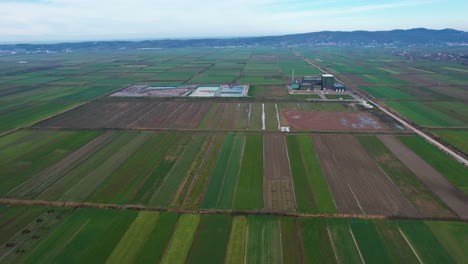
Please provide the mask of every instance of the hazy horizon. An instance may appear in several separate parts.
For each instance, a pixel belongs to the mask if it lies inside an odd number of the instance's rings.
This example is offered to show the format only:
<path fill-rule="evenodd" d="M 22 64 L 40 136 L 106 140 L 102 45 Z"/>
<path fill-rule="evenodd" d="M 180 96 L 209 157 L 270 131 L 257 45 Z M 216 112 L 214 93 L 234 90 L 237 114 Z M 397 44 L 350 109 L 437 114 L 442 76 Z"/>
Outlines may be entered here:
<path fill-rule="evenodd" d="M 89 0 L 8 0 L 0 2 L 0 43 L 45 43 L 90 41 L 198 38 L 221 38 L 280 35 L 324 31 L 348 31 L 363 30 L 372 31 L 419 28 L 468 30 L 468 19 L 464 12 L 468 7 L 468 3 L 463 1 L 430 1 L 421 0 L 399 1 L 385 1 L 377 4 L 373 1 L 361 1 L 339 0 L 321 2 L 298 0 L 289 1 L 279 0 L 235 0 L 221 1 L 207 0 L 203 1 L 173 0 L 168 5 L 166 1 L 159 0 L 155 1 L 143 0 L 126 1 L 118 0 L 114 1 L 104 0 L 97 2 Z"/>

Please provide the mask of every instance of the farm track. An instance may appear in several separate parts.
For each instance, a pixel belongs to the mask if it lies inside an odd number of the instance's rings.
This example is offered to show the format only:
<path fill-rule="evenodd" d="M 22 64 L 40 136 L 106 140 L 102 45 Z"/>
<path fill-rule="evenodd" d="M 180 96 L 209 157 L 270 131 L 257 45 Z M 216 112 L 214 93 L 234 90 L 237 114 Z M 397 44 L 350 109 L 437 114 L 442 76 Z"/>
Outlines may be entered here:
<path fill-rule="evenodd" d="M 62 131 L 60 130 L 69 131 L 138 131 L 160 131 L 164 132 L 165 131 L 169 132 L 174 131 L 174 132 L 201 133 L 226 133 L 230 132 L 235 133 L 260 134 L 280 134 L 285 135 L 285 132 L 262 130 L 258 129 L 258 130 L 229 129 L 203 129 L 191 128 L 187 129 L 183 128 L 148 128 L 144 127 L 110 128 L 79 128 L 57 127 L 31 127 L 26 129 L 35 130 L 41 130 Z M 320 130 L 308 130 L 306 131 L 296 131 L 288 132 L 287 135 L 316 133 L 319 134 L 328 134 L 367 135 L 365 134 L 373 135 L 377 134 L 402 135 L 416 135 L 412 132 L 390 131 L 354 131 Z"/>
<path fill-rule="evenodd" d="M 381 220 L 385 219 L 394 220 L 412 220 L 435 221 L 443 221 L 464 222 L 468 223 L 467 219 L 441 217 L 414 217 L 396 216 L 374 215 L 350 214 L 343 213 L 333 214 L 308 213 L 288 212 L 249 211 L 235 210 L 228 210 L 210 209 L 196 210 L 177 208 L 166 208 L 145 206 L 137 204 L 129 204 L 125 205 L 119 204 L 94 203 L 88 202 L 74 202 L 56 201 L 17 199 L 0 198 L 0 204 L 9 205 L 22 205 L 47 207 L 70 208 L 90 208 L 112 210 L 130 210 L 143 211 L 168 212 L 208 215 L 215 214 L 246 215 L 277 216 L 286 217 L 315 218 L 363 219 L 370 219 Z"/>

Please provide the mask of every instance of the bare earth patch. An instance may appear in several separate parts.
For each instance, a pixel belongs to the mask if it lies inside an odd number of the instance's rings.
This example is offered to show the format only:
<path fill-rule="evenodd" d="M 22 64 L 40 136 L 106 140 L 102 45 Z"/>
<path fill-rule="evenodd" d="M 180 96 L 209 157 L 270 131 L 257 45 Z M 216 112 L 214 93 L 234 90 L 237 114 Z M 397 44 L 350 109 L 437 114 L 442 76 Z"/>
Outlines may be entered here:
<path fill-rule="evenodd" d="M 388 127 L 383 124 L 375 117 L 369 113 L 361 112 L 358 113 L 354 112 L 319 112 L 291 111 L 287 110 L 281 112 L 282 117 L 285 119 L 290 127 L 295 129 L 302 130 L 329 131 L 387 131 Z"/>
<path fill-rule="evenodd" d="M 312 136 L 314 146 L 323 171 L 325 175 L 337 207 L 340 213 L 362 214 L 396 216 L 420 216 L 416 209 L 412 206 L 380 168 L 377 164 L 362 147 L 352 135 L 321 135 L 317 134 Z"/>
<path fill-rule="evenodd" d="M 268 211 L 281 212 L 288 212 L 295 211 L 295 203 L 294 192 L 292 184 L 285 140 L 283 135 L 264 135 L 264 197 L 265 207 Z"/>

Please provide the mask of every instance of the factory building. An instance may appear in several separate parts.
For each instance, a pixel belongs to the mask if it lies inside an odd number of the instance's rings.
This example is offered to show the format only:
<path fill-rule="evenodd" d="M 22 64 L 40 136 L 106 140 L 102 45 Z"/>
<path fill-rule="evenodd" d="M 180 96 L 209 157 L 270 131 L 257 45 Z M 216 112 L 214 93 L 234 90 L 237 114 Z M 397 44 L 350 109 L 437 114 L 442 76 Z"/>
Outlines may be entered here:
<path fill-rule="evenodd" d="M 323 75 L 309 76 L 305 76 L 301 79 L 300 83 L 293 83 L 293 87 L 291 87 L 295 90 L 302 89 L 306 90 L 311 89 L 323 89 L 321 90 L 329 89 L 331 90 L 336 89 L 334 76 L 329 74 L 321 74 Z M 342 88 L 341 86 L 340 89 Z"/>
<path fill-rule="evenodd" d="M 322 88 L 323 90 L 328 89 L 334 89 L 334 85 L 335 81 L 334 80 L 334 76 L 329 74 L 322 74 L 321 78 L 322 80 Z"/>

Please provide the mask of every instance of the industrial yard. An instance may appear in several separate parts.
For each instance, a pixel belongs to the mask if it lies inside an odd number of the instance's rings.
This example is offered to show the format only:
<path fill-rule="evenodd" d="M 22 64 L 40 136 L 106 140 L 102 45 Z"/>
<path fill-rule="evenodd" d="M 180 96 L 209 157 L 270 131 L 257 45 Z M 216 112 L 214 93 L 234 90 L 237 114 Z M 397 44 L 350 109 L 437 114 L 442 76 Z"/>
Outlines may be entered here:
<path fill-rule="evenodd" d="M 133 85 L 109 96 L 115 97 L 242 97 L 247 96 L 249 87 L 248 85 L 217 85 L 219 86 L 212 85 L 208 86 L 192 85 L 173 85 L 175 86 L 168 85 L 160 86 L 138 85 Z"/>
<path fill-rule="evenodd" d="M 389 111 L 466 158 L 467 105 L 466 66 L 423 61 L 408 62 L 378 49 L 351 48 L 349 54 L 330 47 L 237 47 L 146 50 L 86 54 L 34 54 L 0 57 L 0 134 L 0 263 L 62 263 L 66 262 L 117 263 L 314 263 L 467 263 L 468 191 L 467 168 L 381 109 Z M 51 66 L 43 69 L 44 60 Z"/>

